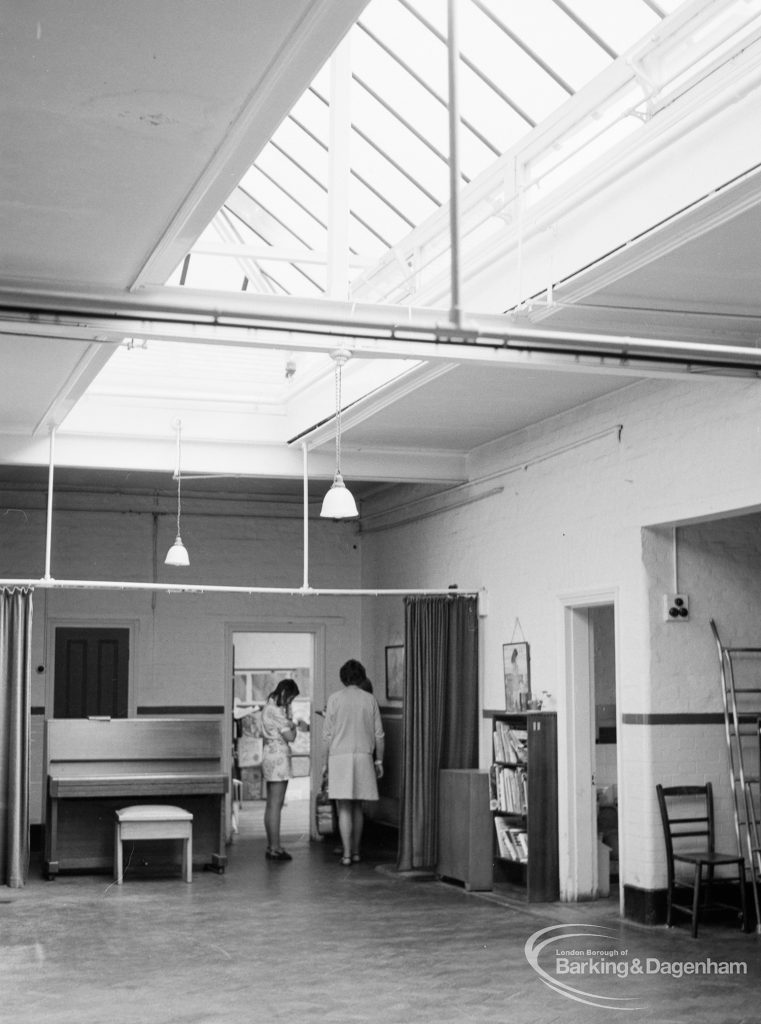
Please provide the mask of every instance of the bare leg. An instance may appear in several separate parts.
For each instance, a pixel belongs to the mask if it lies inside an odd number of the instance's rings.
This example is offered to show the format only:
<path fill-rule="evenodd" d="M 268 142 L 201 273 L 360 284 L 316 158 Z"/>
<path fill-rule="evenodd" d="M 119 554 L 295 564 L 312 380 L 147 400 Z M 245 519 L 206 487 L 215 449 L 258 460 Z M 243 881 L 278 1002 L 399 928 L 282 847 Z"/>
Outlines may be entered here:
<path fill-rule="evenodd" d="M 352 834 L 351 853 L 352 857 L 358 858 L 360 854 L 360 848 L 362 836 L 364 820 L 363 806 L 361 801 L 357 800 L 352 802 L 352 807 L 353 825 Z"/>
<path fill-rule="evenodd" d="M 343 856 L 344 860 L 350 859 L 352 847 L 352 836 L 354 824 L 353 809 L 354 800 L 337 800 L 338 819 L 339 831 L 343 848 Z"/>
<path fill-rule="evenodd" d="M 281 814 L 288 782 L 288 780 L 282 781 L 267 782 L 266 806 L 264 816 L 264 823 L 269 849 L 278 852 L 281 848 L 280 832 Z"/>

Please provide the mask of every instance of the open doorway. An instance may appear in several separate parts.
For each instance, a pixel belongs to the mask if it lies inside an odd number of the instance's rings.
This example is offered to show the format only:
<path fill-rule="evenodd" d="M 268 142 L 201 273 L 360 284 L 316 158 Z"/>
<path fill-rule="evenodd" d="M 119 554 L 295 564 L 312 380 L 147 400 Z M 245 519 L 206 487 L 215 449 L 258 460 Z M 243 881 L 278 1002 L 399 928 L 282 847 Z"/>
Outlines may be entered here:
<path fill-rule="evenodd" d="M 566 766 L 562 806 L 566 808 L 564 819 L 560 821 L 561 845 L 561 879 L 566 878 L 562 898 L 568 900 L 619 899 L 618 786 L 616 635 L 615 603 L 612 594 L 586 599 L 585 603 L 568 602 L 565 607 L 565 645 L 567 684 L 565 704 L 564 752 L 560 763 Z"/>
<path fill-rule="evenodd" d="M 254 705 L 263 704 L 281 679 L 295 679 L 300 692 L 293 705 L 294 718 L 311 723 L 314 697 L 314 637 L 312 633 L 288 631 L 241 631 L 232 633 L 232 679 L 233 735 L 235 754 L 233 769 L 233 832 L 263 835 L 266 787 L 261 768 L 261 745 L 255 741 L 261 736 L 261 715 Z M 299 732 L 292 746 L 292 777 L 288 784 L 281 822 L 281 835 L 299 836 L 309 832 L 311 792 L 311 732 Z"/>
<path fill-rule="evenodd" d="M 598 844 L 598 888 L 600 896 L 616 896 L 619 877 L 618 854 L 618 801 L 615 614 L 614 604 L 590 606 L 589 614 L 590 643 L 592 658 L 593 713 L 594 717 L 593 774 L 596 802 L 596 825 Z"/>

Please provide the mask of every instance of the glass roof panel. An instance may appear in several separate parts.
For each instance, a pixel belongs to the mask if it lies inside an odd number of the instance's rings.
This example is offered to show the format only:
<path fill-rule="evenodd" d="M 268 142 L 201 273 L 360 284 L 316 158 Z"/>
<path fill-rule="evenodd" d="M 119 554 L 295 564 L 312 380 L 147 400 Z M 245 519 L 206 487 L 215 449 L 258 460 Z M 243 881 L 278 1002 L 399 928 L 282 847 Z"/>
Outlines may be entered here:
<path fill-rule="evenodd" d="M 518 38 L 522 43 L 546 69 L 547 76 L 556 80 L 565 93 L 570 95 L 611 62 L 607 53 L 551 0 L 534 0 L 530 3 L 516 3 L 507 8 L 501 0 L 478 0 L 476 6 L 482 17 L 478 28 L 493 35 L 495 48 L 506 34 L 511 34 Z"/>
<path fill-rule="evenodd" d="M 645 35 L 660 19 L 654 9 L 656 5 L 650 5 L 639 0 L 616 0 L 615 4 L 607 0 L 574 0 L 563 4 L 557 3 L 572 12 L 586 28 L 593 32 L 617 56 L 630 47 L 633 41 Z"/>
<path fill-rule="evenodd" d="M 430 194 L 415 177 L 403 173 L 403 169 L 395 166 L 391 161 L 389 153 L 385 153 L 370 141 L 358 135 L 353 140 L 352 154 L 354 166 L 359 174 L 365 179 L 375 184 L 382 183 L 383 194 L 387 196 L 390 203 L 415 225 L 420 223 L 440 206 L 434 195 Z"/>

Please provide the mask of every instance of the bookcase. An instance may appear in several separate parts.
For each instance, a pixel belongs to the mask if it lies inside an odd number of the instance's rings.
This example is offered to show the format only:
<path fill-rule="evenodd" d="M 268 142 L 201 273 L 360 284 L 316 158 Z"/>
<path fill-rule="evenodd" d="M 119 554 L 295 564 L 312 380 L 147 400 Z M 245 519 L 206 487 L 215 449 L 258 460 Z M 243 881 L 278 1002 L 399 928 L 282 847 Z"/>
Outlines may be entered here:
<path fill-rule="evenodd" d="M 557 763 L 557 715 L 553 712 L 528 712 L 520 713 L 490 711 L 485 714 L 491 719 L 493 760 L 490 771 L 490 807 L 493 821 L 494 883 L 512 883 L 529 902 L 556 901 L 559 897 Z"/>

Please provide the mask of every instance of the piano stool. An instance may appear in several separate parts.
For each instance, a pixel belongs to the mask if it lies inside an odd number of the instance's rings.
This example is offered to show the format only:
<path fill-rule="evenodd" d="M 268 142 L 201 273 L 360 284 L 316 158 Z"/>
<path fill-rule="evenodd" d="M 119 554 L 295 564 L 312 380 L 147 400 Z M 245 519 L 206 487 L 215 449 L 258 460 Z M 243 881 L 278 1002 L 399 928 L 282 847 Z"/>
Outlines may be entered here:
<path fill-rule="evenodd" d="M 134 805 L 116 810 L 114 872 L 116 884 L 121 885 L 123 880 L 123 842 L 131 840 L 168 839 L 181 839 L 183 843 L 182 864 L 183 877 L 189 884 L 192 880 L 192 830 L 193 814 L 179 807 L 167 805 Z"/>

